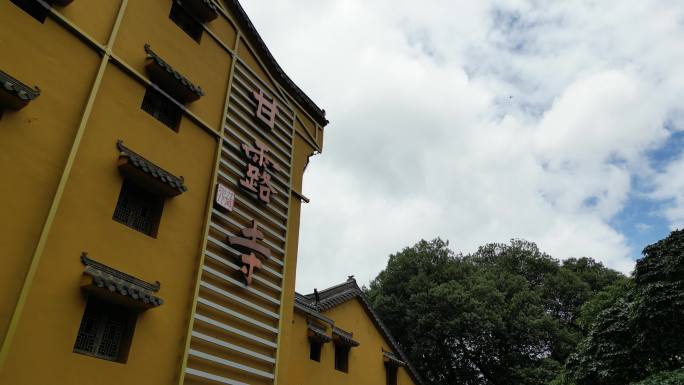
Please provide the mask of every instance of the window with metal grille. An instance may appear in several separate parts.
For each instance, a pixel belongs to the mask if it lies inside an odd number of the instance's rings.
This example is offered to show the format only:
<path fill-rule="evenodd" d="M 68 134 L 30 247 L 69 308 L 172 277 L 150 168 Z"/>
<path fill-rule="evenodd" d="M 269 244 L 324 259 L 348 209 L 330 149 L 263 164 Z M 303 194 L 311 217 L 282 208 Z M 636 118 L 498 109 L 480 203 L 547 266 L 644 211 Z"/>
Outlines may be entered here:
<path fill-rule="evenodd" d="M 393 365 L 385 365 L 386 371 L 386 385 L 397 385 L 397 383 L 398 367 Z"/>
<path fill-rule="evenodd" d="M 150 86 L 147 89 L 140 109 L 142 109 L 173 130 L 177 132 L 182 114 L 181 108 L 154 88 Z"/>
<path fill-rule="evenodd" d="M 346 346 L 335 345 L 335 369 L 339 371 L 347 373 L 348 371 L 348 360 L 350 348 Z"/>
<path fill-rule="evenodd" d="M 163 207 L 163 198 L 148 192 L 126 178 L 123 183 L 114 214 L 113 219 L 145 234 L 156 237 Z"/>
<path fill-rule="evenodd" d="M 310 359 L 315 361 L 320 362 L 321 358 L 321 356 L 322 344 L 318 342 L 314 341 L 310 341 Z"/>
<path fill-rule="evenodd" d="M 94 298 L 90 298 L 87 303 L 74 347 L 74 352 L 112 361 L 125 362 L 127 358 L 136 318 L 136 314 L 128 308 Z"/>
<path fill-rule="evenodd" d="M 20 8 L 35 19 L 39 21 L 40 23 L 44 23 L 46 17 L 49 12 L 48 8 L 47 8 L 37 1 L 35 0 L 9 0 L 14 4 Z"/>
<path fill-rule="evenodd" d="M 203 24 L 194 17 L 180 4 L 174 0 L 170 11 L 169 18 L 176 24 L 188 35 L 197 42 L 200 42 L 203 31 Z"/>

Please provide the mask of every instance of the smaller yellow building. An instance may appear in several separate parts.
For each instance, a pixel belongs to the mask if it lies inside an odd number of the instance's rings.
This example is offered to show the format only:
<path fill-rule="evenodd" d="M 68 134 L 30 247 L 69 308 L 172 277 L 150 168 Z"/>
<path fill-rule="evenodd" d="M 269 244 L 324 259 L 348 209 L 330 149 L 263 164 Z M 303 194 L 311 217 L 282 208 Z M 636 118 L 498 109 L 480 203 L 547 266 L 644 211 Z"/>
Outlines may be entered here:
<path fill-rule="evenodd" d="M 408 359 L 375 312 L 352 276 L 344 283 L 306 295 L 296 294 L 290 346 L 286 347 L 287 355 L 283 364 L 287 372 L 284 377 L 287 384 L 308 385 L 361 385 L 370 384 L 405 385 L 421 385 L 422 381 Z"/>

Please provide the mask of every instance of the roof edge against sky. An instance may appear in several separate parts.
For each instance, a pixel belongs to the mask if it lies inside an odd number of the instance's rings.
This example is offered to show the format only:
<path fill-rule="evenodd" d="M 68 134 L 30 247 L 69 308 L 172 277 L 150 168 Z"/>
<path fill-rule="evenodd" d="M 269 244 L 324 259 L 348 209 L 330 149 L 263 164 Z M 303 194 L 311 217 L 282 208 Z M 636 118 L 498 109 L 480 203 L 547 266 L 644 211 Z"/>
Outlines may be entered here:
<path fill-rule="evenodd" d="M 328 122 L 325 110 L 321 108 L 293 82 L 280 66 L 273 56 L 238 0 L 225 0 L 224 2 L 231 12 L 235 15 L 240 28 L 244 31 L 248 39 L 255 43 L 257 52 L 261 57 L 270 72 L 280 81 L 287 91 L 311 116 L 316 122 L 322 126 L 326 126 Z"/>

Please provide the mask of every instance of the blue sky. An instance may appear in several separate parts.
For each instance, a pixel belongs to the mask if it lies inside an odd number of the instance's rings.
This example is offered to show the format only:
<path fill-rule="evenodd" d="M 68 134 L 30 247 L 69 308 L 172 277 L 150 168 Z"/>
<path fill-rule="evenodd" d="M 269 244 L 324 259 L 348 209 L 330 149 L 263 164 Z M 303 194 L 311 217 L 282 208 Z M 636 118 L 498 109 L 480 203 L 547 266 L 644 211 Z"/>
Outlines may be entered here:
<path fill-rule="evenodd" d="M 388 255 L 422 239 L 447 238 L 455 251 L 470 252 L 483 244 L 524 237 L 557 258 L 589 256 L 628 274 L 644 246 L 666 236 L 671 228 L 684 226 L 684 66 L 684 3 L 677 1 L 576 0 L 571 2 L 527 0 L 426 0 L 419 8 L 413 0 L 280 0 L 273 2 L 243 0 L 244 7 L 283 68 L 329 115 L 323 154 L 313 157 L 305 175 L 304 194 L 313 199 L 303 210 L 299 248 L 298 291 L 331 285 L 353 274 L 364 284 L 385 267 Z"/>
<path fill-rule="evenodd" d="M 649 193 L 653 187 L 648 182 L 637 179 L 634 184 L 633 192 L 622 210 L 611 220 L 611 224 L 620 232 L 625 235 L 634 257 L 639 258 L 644 247 L 657 241 L 667 236 L 673 227 L 664 214 L 665 207 L 673 203 L 671 199 L 661 199 L 649 197 Z M 665 126 L 672 132 L 662 146 L 647 153 L 647 160 L 656 171 L 665 172 L 667 167 L 680 157 L 684 148 L 684 131 L 676 131 L 671 123 L 666 122 Z"/>

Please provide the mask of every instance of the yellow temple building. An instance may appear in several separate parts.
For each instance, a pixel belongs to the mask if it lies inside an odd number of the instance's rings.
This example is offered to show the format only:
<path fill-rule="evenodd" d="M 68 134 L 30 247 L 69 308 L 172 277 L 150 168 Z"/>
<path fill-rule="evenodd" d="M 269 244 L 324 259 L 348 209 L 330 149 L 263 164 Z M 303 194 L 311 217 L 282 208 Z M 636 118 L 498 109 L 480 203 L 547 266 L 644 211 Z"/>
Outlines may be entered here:
<path fill-rule="evenodd" d="M 0 225 L 0 385 L 69 384 L 269 384 L 420 384 L 420 379 L 353 279 L 337 286 L 308 295 L 294 293 L 301 205 L 309 200 L 301 192 L 304 171 L 312 155 L 322 152 L 326 114 L 282 71 L 237 0 L 0 0 L 0 168 L 3 178 L 0 200 L 5 220 Z M 317 48 L 310 46 L 312 62 Z"/>

